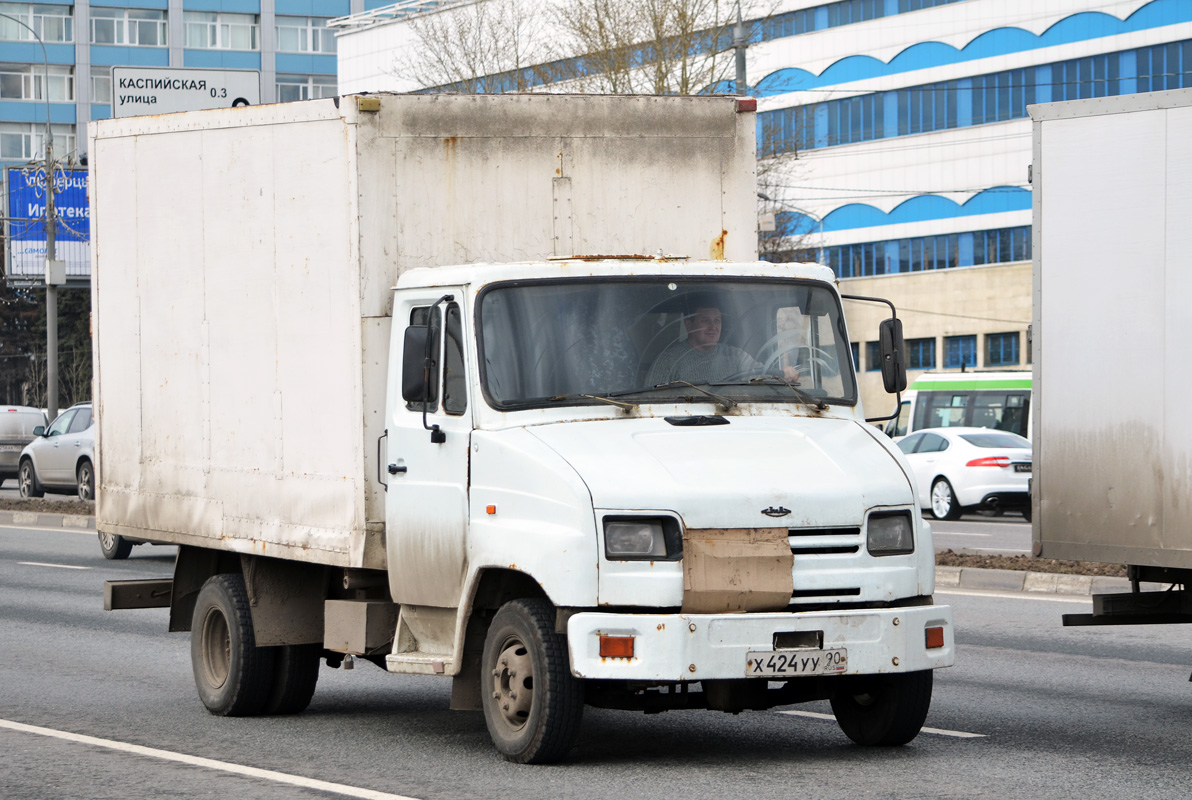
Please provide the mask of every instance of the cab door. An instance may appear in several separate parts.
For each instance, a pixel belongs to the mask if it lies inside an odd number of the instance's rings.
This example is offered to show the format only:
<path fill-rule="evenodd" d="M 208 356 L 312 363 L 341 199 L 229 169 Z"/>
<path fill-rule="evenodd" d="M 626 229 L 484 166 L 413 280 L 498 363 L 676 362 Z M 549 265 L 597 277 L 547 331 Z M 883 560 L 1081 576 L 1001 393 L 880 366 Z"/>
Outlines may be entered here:
<path fill-rule="evenodd" d="M 387 412 L 387 446 L 386 543 L 391 595 L 397 603 L 451 608 L 458 607 L 467 569 L 468 495 L 468 454 L 472 424 L 466 357 L 469 326 L 464 314 L 462 290 L 435 289 L 432 293 L 400 292 L 395 302 Z M 404 397 L 402 373 L 407 366 L 421 373 L 425 353 L 406 353 L 407 328 L 424 325 L 430 353 L 429 386 L 424 400 Z"/>

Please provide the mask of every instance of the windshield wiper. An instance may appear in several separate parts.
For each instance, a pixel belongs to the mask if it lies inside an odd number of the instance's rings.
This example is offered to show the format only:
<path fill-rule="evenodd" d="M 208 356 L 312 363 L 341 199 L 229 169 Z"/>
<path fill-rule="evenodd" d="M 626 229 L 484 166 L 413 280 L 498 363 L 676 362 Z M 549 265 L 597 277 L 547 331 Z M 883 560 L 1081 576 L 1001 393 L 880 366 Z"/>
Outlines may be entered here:
<path fill-rule="evenodd" d="M 636 410 L 638 406 L 632 403 L 613 399 L 609 397 L 589 394 L 564 394 L 554 396 L 547 398 L 548 402 L 560 402 L 581 399 L 595 400 L 601 402 L 613 405 L 628 411 Z"/>
<path fill-rule="evenodd" d="M 767 375 L 752 378 L 747 382 L 752 385 L 761 384 L 765 384 L 770 381 L 778 381 L 785 385 L 806 405 L 820 411 L 826 410 L 829 406 L 821 399 L 812 397 L 782 375 Z"/>
<path fill-rule="evenodd" d="M 646 393 L 659 390 L 673 389 L 681 386 L 691 388 L 713 399 L 726 410 L 734 407 L 738 404 L 730 398 L 714 393 L 687 381 L 676 380 L 654 386 L 614 393 L 614 397 Z"/>

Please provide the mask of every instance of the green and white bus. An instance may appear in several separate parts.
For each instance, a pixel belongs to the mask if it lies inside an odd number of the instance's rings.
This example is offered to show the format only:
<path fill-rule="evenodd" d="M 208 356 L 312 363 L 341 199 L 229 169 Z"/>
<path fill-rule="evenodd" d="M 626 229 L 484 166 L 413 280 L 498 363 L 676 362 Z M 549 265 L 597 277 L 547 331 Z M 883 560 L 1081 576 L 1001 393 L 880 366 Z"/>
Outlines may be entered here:
<path fill-rule="evenodd" d="M 903 395 L 899 416 L 885 425 L 885 433 L 896 439 L 923 428 L 964 426 L 983 427 L 1014 432 L 1030 439 L 1032 430 L 1031 421 L 1032 373 L 1028 371 L 973 371 L 971 372 L 925 373 L 918 377 Z"/>

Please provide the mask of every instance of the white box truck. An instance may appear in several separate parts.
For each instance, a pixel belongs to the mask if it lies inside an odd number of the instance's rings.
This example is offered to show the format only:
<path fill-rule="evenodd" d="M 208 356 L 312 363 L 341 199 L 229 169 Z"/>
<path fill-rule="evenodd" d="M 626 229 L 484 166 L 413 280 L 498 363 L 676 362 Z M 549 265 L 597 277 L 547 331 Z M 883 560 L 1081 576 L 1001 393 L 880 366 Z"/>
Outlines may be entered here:
<path fill-rule="evenodd" d="M 584 705 L 651 711 L 702 707 L 732 712 L 828 698 L 845 733 L 864 745 L 900 745 L 918 734 L 931 701 L 932 670 L 954 661 L 951 609 L 933 602 L 934 553 L 902 454 L 862 416 L 838 288 L 828 268 L 756 262 L 753 101 L 731 98 L 544 96 L 370 96 L 91 123 L 99 532 L 180 546 L 171 579 L 107 584 L 107 608 L 170 607 L 170 631 L 191 631 L 193 671 L 202 703 L 222 716 L 299 712 L 312 700 L 320 666 L 367 660 L 391 672 L 453 677 L 452 707 L 482 710 L 496 747 L 511 761 L 559 760 L 574 742 Z M 896 318 L 882 325 L 890 389 L 905 388 Z"/>
<path fill-rule="evenodd" d="M 1187 409 L 1192 387 L 1192 363 L 1185 352 L 1192 341 L 1192 260 L 1192 89 L 1033 106 L 1034 299 L 1033 339 L 1034 371 L 1034 553 L 1045 557 L 1125 564 L 1133 581 L 1133 592 L 1094 596 L 1093 614 L 1065 615 L 1066 625 L 1087 625 L 1192 622 L 1192 493 L 1188 490 L 1192 457 L 1192 418 Z M 1173 584 L 1170 591 L 1140 591 L 1140 581 Z"/>

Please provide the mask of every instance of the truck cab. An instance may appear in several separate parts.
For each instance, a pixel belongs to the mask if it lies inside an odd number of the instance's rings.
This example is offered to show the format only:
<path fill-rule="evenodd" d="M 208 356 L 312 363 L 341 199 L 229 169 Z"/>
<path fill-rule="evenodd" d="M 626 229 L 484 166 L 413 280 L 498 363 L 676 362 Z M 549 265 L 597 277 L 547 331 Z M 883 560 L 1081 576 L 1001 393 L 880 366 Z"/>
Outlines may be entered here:
<path fill-rule="evenodd" d="M 401 276 L 395 291 L 385 438 L 388 589 L 399 609 L 396 644 L 385 660 L 390 671 L 456 675 L 455 706 L 483 708 L 497 746 L 512 760 L 549 760 L 575 733 L 545 734 L 576 712 L 551 708 L 555 694 L 516 690 L 528 674 L 532 686 L 566 684 L 598 705 L 655 710 L 696 707 L 733 711 L 829 698 L 847 734 L 864 743 L 902 743 L 917 734 L 930 701 L 931 671 L 954 660 L 950 609 L 933 604 L 934 557 L 929 527 L 919 515 L 910 471 L 896 446 L 863 418 L 841 305 L 831 272 L 822 266 L 637 259 L 587 259 L 413 270 Z"/>

